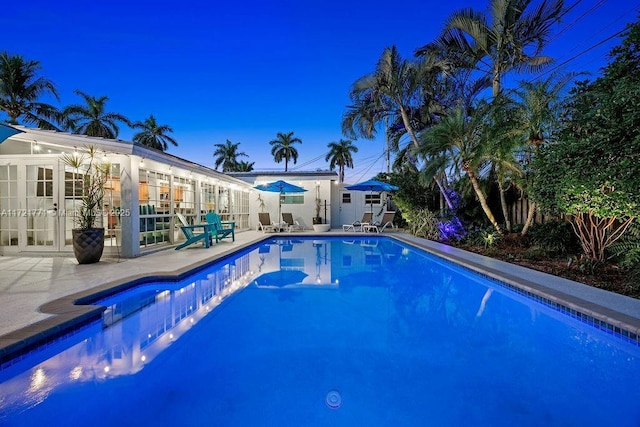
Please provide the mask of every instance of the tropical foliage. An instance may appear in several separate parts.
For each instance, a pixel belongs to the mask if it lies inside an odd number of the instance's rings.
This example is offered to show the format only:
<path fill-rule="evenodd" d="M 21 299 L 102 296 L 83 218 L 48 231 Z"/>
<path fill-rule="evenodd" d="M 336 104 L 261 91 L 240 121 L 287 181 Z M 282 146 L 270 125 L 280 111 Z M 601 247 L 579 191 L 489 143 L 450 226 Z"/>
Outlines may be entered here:
<path fill-rule="evenodd" d="M 126 117 L 120 113 L 110 112 L 106 112 L 106 103 L 109 98 L 107 96 L 93 97 L 80 90 L 74 92 L 83 99 L 84 104 L 76 104 L 70 105 L 63 109 L 63 114 L 67 121 L 67 126 L 73 133 L 95 137 L 99 137 L 111 139 L 117 139 L 119 132 L 119 128 L 118 123 L 121 122 L 131 127 L 131 121 Z"/>
<path fill-rule="evenodd" d="M 621 46 L 614 48 L 611 53 L 612 61 L 604 70 L 603 76 L 592 82 L 579 82 L 575 88 L 566 114 L 568 119 L 560 136 L 560 142 L 542 148 L 534 163 L 537 176 L 533 187 L 536 200 L 545 210 L 569 215 L 575 231 L 588 258 L 598 263 L 606 259 L 606 249 L 624 234 L 636 217 L 640 216 L 640 175 L 636 172 L 640 159 L 640 111 L 637 107 L 640 103 L 640 24 L 635 24 L 630 28 L 628 36 Z"/>
<path fill-rule="evenodd" d="M 511 70 L 538 72 L 551 63 L 553 59 L 541 53 L 550 36 L 553 25 L 558 23 L 564 12 L 564 0 L 546 0 L 538 3 L 533 0 L 490 0 L 487 13 L 468 8 L 454 12 L 445 23 L 445 31 L 433 42 L 417 50 L 418 55 L 443 55 L 455 64 L 464 68 L 473 67 L 485 74 L 491 79 L 493 98 L 501 94 L 503 76 Z"/>
<path fill-rule="evenodd" d="M 275 163 L 281 163 L 283 159 L 285 162 L 285 172 L 288 172 L 288 164 L 291 159 L 295 165 L 297 163 L 298 155 L 298 150 L 292 145 L 296 143 L 302 143 L 301 139 L 293 136 L 294 132 L 290 132 L 288 133 L 277 133 L 276 139 L 269 142 L 272 147 L 271 153 L 274 157 Z"/>
<path fill-rule="evenodd" d="M 215 166 L 216 170 L 222 164 L 222 172 L 230 172 L 237 171 L 239 166 L 238 157 L 249 157 L 246 153 L 238 151 L 240 143 L 234 143 L 227 139 L 224 144 L 214 144 L 215 150 L 213 154 L 215 158 Z M 249 167 L 248 166 L 241 166 L 243 167 Z"/>
<path fill-rule="evenodd" d="M 239 161 L 236 165 L 235 171 L 240 172 L 249 172 L 253 171 L 255 162 L 241 161 Z"/>
<path fill-rule="evenodd" d="M 49 95 L 58 99 L 58 94 L 54 84 L 48 79 L 37 75 L 41 68 L 40 62 L 27 60 L 21 55 L 10 55 L 5 51 L 0 54 L 0 111 L 7 113 L 9 124 L 18 124 L 22 122 L 26 124 L 31 124 L 43 129 L 57 130 L 56 124 L 61 121 L 61 114 L 54 106 L 40 101 L 41 97 Z"/>
<path fill-rule="evenodd" d="M 153 115 L 151 115 L 142 122 L 138 121 L 131 124 L 132 129 L 140 129 L 141 131 L 133 135 L 133 141 L 134 143 L 163 151 L 167 151 L 169 143 L 175 146 L 179 145 L 176 140 L 166 133 L 173 133 L 173 129 L 167 125 L 159 125 Z"/>
<path fill-rule="evenodd" d="M 437 185 L 446 209 L 436 216 L 440 224 L 459 224 L 466 212 L 453 208 L 451 188 L 460 189 L 463 197 L 478 207 L 493 230 L 488 232 L 481 223 L 473 226 L 498 238 L 521 227 L 521 235 L 528 233 L 538 208 L 547 214 L 560 214 L 568 218 L 587 258 L 596 262 L 603 262 L 612 243 L 618 254 L 621 247 L 635 247 L 637 240 L 624 235 L 640 215 L 640 175 L 637 171 L 640 135 L 640 23 L 630 26 L 626 40 L 611 53 L 612 61 L 596 81 L 574 83 L 578 74 L 557 72 L 518 82 L 515 87 L 507 87 L 505 77 L 514 72 L 539 73 L 554 62 L 543 52 L 555 26 L 567 11 L 563 0 L 488 0 L 486 12 L 467 8 L 453 13 L 445 23 L 445 30 L 433 41 L 417 49 L 417 60 L 403 60 L 394 47 L 385 48 L 373 72 L 353 82 L 349 95 L 351 100 L 342 119 L 342 130 L 345 137 L 371 139 L 384 129 L 390 149 L 396 154 L 393 177 L 417 175 L 421 180 L 399 179 L 396 199 L 407 220 L 414 224 L 423 206 L 417 204 L 417 198 L 400 196 L 405 190 L 428 193 L 431 189 L 429 182 Z M 516 227 L 511 222 L 509 203 L 515 196 L 529 200 L 527 219 Z M 556 237 L 567 230 L 560 223 L 551 227 Z M 545 229 L 537 226 L 535 240 L 540 240 Z M 567 248 L 554 248 L 554 253 L 566 253 Z M 470 212 L 475 206 L 465 205 L 464 211 Z M 468 188 L 474 200 L 467 199 Z"/>
<path fill-rule="evenodd" d="M 331 142 L 328 144 L 329 152 L 325 157 L 325 161 L 329 161 L 329 166 L 331 170 L 334 170 L 336 166 L 338 166 L 339 172 L 339 181 L 340 183 L 344 182 L 345 167 L 354 168 L 352 153 L 357 153 L 359 148 L 353 145 L 353 141 L 341 139 L 339 142 Z"/>

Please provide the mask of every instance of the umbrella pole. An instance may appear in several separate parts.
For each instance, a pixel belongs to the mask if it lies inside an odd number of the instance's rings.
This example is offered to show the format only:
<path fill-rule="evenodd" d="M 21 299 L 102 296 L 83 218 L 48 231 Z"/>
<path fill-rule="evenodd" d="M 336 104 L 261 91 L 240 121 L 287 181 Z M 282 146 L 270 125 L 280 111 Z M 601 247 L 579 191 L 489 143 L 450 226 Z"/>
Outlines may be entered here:
<path fill-rule="evenodd" d="M 373 191 L 371 189 L 370 192 L 370 201 L 369 199 L 370 205 L 370 207 L 371 219 L 372 217 L 371 221 L 373 221 L 373 212 L 372 195 Z"/>

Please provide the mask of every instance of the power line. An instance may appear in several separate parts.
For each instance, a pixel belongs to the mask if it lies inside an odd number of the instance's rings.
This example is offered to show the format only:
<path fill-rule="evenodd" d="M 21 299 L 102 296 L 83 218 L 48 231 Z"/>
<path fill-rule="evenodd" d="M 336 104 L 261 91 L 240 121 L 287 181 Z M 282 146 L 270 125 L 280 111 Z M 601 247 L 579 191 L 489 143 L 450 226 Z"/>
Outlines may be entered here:
<path fill-rule="evenodd" d="M 556 33 L 554 37 L 550 39 L 547 43 L 550 43 L 558 38 L 562 34 L 577 24 L 581 20 L 601 6 L 606 3 L 606 0 L 598 0 L 598 2 L 578 17 L 572 22 Z M 583 0 L 579 0 L 575 3 L 565 11 L 564 15 L 568 14 L 568 12 L 579 4 Z"/>
<path fill-rule="evenodd" d="M 314 158 L 301 164 L 291 168 L 290 170 L 298 170 L 303 167 L 307 166 L 314 163 L 319 160 L 323 158 L 325 158 L 328 153 L 329 152 L 322 154 L 321 155 Z"/>
<path fill-rule="evenodd" d="M 385 156 L 385 152 L 384 152 L 374 160 L 371 164 L 360 176 L 356 181 L 356 182 L 360 182 L 373 166 L 381 159 Z"/>
<path fill-rule="evenodd" d="M 592 50 L 601 45 L 614 38 L 619 36 L 626 31 L 626 27 L 623 29 L 593 45 L 579 53 L 575 55 L 553 67 L 541 73 L 537 76 L 532 78 L 531 81 L 534 81 L 548 74 L 553 72 L 562 67 L 568 63 L 576 59 Z"/>

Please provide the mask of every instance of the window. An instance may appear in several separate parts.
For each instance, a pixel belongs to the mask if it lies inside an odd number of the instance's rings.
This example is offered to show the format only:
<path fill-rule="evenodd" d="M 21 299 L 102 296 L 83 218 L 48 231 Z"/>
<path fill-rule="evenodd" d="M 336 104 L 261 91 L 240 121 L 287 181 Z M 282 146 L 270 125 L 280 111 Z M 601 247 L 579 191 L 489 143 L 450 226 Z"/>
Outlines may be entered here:
<path fill-rule="evenodd" d="M 351 193 L 342 193 L 342 203 L 345 204 L 350 204 L 351 202 Z"/>
<path fill-rule="evenodd" d="M 381 202 L 381 198 L 380 194 L 368 194 L 366 195 L 365 196 L 365 205 L 379 205 Z"/>
<path fill-rule="evenodd" d="M 304 204 L 304 195 L 290 194 L 283 194 L 285 195 L 281 195 L 281 204 Z"/>
<path fill-rule="evenodd" d="M 172 209 L 171 204 L 171 185 L 170 176 L 161 172 L 142 169 L 140 171 L 138 192 L 139 198 L 140 228 L 140 247 L 147 247 L 153 245 L 167 243 L 170 241 L 171 233 L 170 222 Z"/>
<path fill-rule="evenodd" d="M 37 184 L 36 197 L 53 197 L 53 168 L 46 168 L 38 167 L 37 171 Z"/>

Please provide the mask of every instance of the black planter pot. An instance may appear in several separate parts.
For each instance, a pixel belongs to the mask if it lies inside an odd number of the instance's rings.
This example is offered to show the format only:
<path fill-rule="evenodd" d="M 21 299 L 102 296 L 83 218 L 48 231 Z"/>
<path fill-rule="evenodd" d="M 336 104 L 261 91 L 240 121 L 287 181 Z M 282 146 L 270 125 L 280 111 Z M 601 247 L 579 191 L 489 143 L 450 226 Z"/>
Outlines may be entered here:
<path fill-rule="evenodd" d="M 104 228 L 91 228 L 89 229 L 74 229 L 72 230 L 74 254 L 79 264 L 86 264 L 95 263 L 99 261 L 102 255 L 104 247 Z"/>

